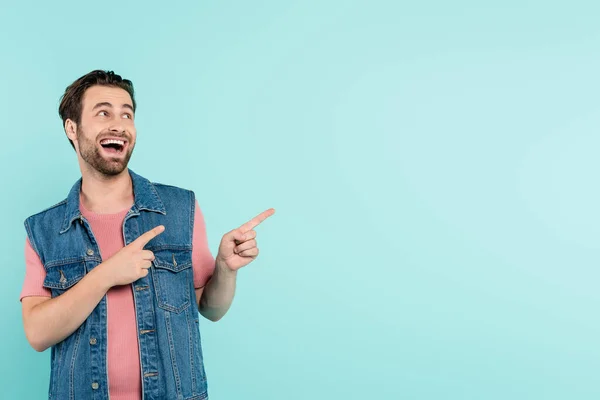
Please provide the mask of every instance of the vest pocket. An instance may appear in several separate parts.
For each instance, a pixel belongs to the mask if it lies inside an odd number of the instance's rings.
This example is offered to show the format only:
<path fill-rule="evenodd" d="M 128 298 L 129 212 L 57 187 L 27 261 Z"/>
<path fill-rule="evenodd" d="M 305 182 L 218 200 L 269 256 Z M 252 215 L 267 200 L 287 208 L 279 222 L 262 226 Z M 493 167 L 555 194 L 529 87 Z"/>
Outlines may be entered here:
<path fill-rule="evenodd" d="M 158 306 L 163 309 L 177 313 L 179 313 L 187 308 L 191 303 L 190 288 L 190 283 L 192 279 L 192 269 L 191 250 L 167 249 L 153 250 L 155 257 L 153 264 L 152 272 L 153 280 Z"/>
<path fill-rule="evenodd" d="M 56 295 L 61 294 L 73 286 L 83 278 L 86 273 L 85 263 L 82 259 L 81 261 L 54 263 L 46 265 L 46 276 L 42 286 L 50 289 Z"/>

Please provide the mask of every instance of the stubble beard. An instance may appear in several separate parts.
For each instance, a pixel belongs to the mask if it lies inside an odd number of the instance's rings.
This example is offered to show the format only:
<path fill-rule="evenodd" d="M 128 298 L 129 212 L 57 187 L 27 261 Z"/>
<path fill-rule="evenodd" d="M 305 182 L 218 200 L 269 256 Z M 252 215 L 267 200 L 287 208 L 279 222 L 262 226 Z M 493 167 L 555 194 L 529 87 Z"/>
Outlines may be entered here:
<path fill-rule="evenodd" d="M 77 136 L 80 154 L 83 160 L 93 168 L 105 176 L 114 176 L 123 172 L 127 167 L 134 148 L 134 144 L 128 141 L 127 153 L 123 156 L 113 157 L 104 157 L 97 145 L 94 141 L 88 139 L 79 125 L 77 128 Z"/>

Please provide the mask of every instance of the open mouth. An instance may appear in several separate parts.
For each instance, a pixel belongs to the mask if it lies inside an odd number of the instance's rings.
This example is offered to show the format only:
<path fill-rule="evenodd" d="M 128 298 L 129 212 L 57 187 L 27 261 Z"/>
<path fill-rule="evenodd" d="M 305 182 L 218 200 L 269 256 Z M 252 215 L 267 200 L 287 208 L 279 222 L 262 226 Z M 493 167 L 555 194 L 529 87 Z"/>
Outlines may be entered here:
<path fill-rule="evenodd" d="M 110 154 L 119 154 L 123 153 L 124 150 L 127 142 L 125 140 L 115 139 L 105 139 L 100 142 L 100 144 L 105 151 Z"/>

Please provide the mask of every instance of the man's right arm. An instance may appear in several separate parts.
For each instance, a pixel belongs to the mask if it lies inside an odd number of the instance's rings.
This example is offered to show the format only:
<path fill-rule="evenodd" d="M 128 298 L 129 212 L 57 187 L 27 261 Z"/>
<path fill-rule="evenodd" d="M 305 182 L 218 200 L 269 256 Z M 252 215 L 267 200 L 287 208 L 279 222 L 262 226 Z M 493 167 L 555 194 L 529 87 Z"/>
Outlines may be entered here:
<path fill-rule="evenodd" d="M 54 298 L 35 296 L 26 297 L 22 299 L 22 311 L 25 334 L 32 347 L 37 351 L 43 351 L 71 335 L 88 317 L 110 288 L 109 281 L 99 266 L 87 274 L 75 285 L 61 295 Z"/>
<path fill-rule="evenodd" d="M 164 226 L 160 225 L 145 233 L 85 275 L 79 282 L 59 296 L 52 298 L 37 296 L 30 296 L 22 298 L 22 308 L 24 328 L 27 339 L 33 348 L 38 351 L 43 351 L 68 337 L 85 321 L 109 289 L 114 286 L 129 284 L 148 275 L 151 263 L 154 259 L 154 254 L 148 250 L 144 250 L 144 246 L 153 238 L 164 231 Z"/>

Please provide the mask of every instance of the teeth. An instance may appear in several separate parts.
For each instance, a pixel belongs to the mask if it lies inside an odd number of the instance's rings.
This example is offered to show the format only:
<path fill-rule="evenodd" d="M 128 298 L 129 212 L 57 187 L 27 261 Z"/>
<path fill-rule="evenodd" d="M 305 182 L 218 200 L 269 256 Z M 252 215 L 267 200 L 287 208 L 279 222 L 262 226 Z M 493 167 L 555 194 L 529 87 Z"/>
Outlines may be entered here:
<path fill-rule="evenodd" d="M 116 144 L 123 146 L 125 141 L 119 140 L 107 139 L 109 140 L 104 140 L 99 144 L 104 145 L 113 143 Z"/>

